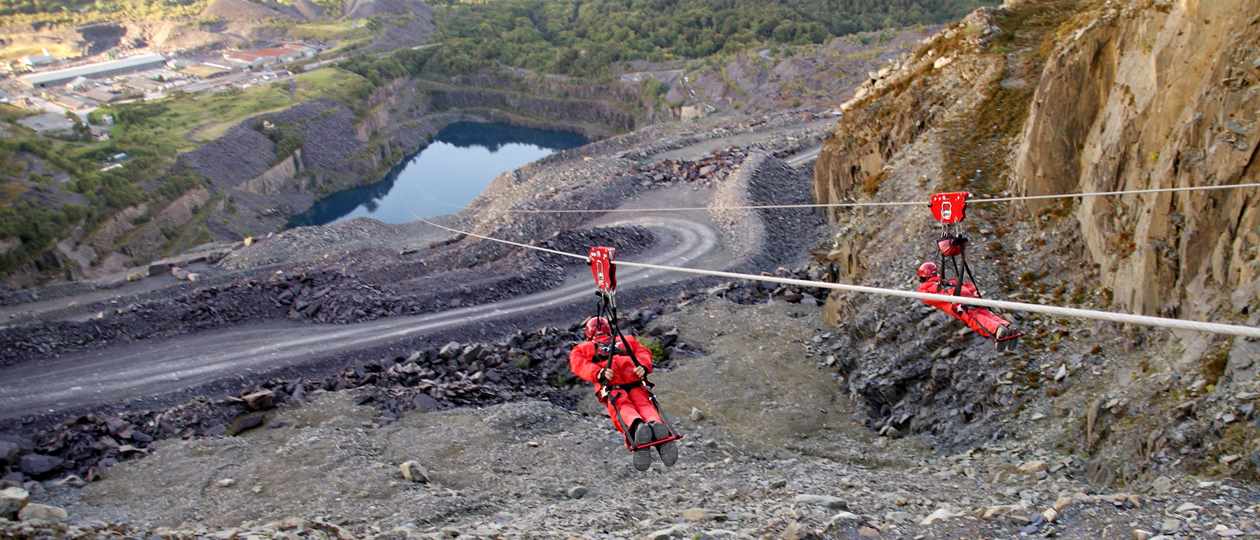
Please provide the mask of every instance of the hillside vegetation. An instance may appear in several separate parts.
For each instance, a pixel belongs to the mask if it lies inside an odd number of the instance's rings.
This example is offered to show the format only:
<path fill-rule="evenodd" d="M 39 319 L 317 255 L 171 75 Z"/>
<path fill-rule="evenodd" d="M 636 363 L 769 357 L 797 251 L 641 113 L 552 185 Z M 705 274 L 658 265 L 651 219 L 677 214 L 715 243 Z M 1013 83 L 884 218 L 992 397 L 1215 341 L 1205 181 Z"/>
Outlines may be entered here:
<path fill-rule="evenodd" d="M 832 36 L 879 29 L 941 22 L 958 18 L 977 6 L 997 4 L 995 0 L 816 0 L 790 1 L 726 0 L 509 0 L 477 3 L 457 0 L 432 1 L 438 18 L 440 39 L 446 44 L 439 57 L 446 70 L 460 72 L 490 63 L 570 75 L 602 75 L 617 63 L 636 60 L 659 61 L 702 58 L 717 53 L 730 53 L 761 45 L 821 43 Z"/>
<path fill-rule="evenodd" d="M 45 23 L 50 24 L 79 24 L 108 19 L 162 19 L 195 16 L 201 13 L 206 4 L 206 0 L 123 0 L 108 2 L 93 0 L 11 0 L 0 3 L 0 25 Z"/>
<path fill-rule="evenodd" d="M 45 251 L 77 225 L 91 227 L 120 210 L 136 204 L 167 202 L 202 183 L 201 179 L 189 174 L 167 174 L 177 156 L 221 135 L 231 127 L 253 115 L 281 110 L 313 99 L 329 99 L 349 104 L 361 104 L 370 92 L 369 84 L 361 77 L 339 69 L 326 68 L 297 76 L 291 85 L 286 82 L 215 94 L 177 95 L 162 100 L 119 105 L 93 113 L 92 118 L 99 121 L 106 114 L 112 115 L 116 122 L 110 142 L 47 138 L 14 124 L 4 124 L 8 133 L 0 143 L 0 238 L 18 239 L 16 248 L 0 252 L 0 273 L 8 273 Z M 125 153 L 128 157 L 121 168 L 101 170 L 115 154 Z M 3 115 L 12 121 L 23 114 L 12 108 L 6 108 Z M 51 172 L 63 177 L 61 182 L 53 181 Z"/>

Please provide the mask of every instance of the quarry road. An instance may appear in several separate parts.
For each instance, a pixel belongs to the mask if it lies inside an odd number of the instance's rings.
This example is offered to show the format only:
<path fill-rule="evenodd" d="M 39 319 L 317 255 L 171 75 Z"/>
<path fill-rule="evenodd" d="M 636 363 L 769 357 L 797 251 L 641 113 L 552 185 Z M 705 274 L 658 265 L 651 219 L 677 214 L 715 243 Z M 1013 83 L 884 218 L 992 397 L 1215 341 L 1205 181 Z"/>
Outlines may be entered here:
<path fill-rule="evenodd" d="M 46 413 L 71 408 L 112 403 L 164 394 L 224 379 L 243 378 L 284 367 L 290 367 L 351 350 L 385 344 L 389 342 L 523 314 L 540 309 L 578 303 L 590 303 L 592 287 L 588 271 L 581 267 L 573 277 L 557 288 L 504 301 L 430 314 L 348 325 L 308 325 L 280 322 L 219 330 L 161 341 L 133 343 L 70 355 L 34 365 L 20 366 L 0 371 L 0 418 Z M 620 222 L 649 228 L 659 241 L 641 260 L 664 265 L 685 265 L 722 249 L 716 232 L 706 220 L 677 217 L 641 216 Z M 626 268 L 619 272 L 618 280 L 622 289 L 687 279 L 686 275 Z"/>
<path fill-rule="evenodd" d="M 790 165 L 798 168 L 815 160 L 819 157 L 822 149 L 821 145 L 809 149 L 801 152 L 787 159 L 786 162 Z"/>

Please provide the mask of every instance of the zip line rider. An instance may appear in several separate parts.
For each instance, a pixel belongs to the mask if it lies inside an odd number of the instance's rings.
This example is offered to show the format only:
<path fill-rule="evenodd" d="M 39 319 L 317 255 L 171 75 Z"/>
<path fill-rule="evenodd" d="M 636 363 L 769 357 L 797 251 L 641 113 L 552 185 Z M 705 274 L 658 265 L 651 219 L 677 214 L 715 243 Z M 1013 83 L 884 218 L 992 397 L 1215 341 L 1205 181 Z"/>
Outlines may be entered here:
<path fill-rule="evenodd" d="M 596 395 L 607 410 L 614 427 L 641 448 L 634 451 L 633 462 L 637 470 L 644 471 L 649 468 L 652 460 L 650 443 L 667 439 L 670 433 L 643 383 L 644 379 L 653 370 L 652 353 L 632 336 L 625 336 L 624 343 L 615 344 L 609 321 L 603 317 L 592 317 L 585 322 L 585 335 L 587 340 L 575 346 L 570 355 L 570 368 L 576 376 L 595 385 Z M 671 467 L 678 458 L 677 448 L 672 440 L 656 446 L 663 464 Z M 606 367 L 611 354 L 611 368 Z M 627 352 L 633 353 L 636 364 Z"/>
<path fill-rule="evenodd" d="M 929 261 L 921 263 L 916 272 L 919 281 L 918 292 L 979 298 L 981 294 L 966 258 L 967 237 L 961 233 L 960 224 L 965 218 L 966 201 L 972 195 L 966 192 L 934 193 L 929 201 L 934 218 L 942 224 L 942 234 L 936 245 L 940 258 L 940 264 Z M 993 341 L 1000 348 L 1007 348 L 1023 334 L 1016 330 L 1011 322 L 987 308 L 944 301 L 923 300 L 925 304 L 932 306 L 961 321 L 978 334 Z M 955 277 L 948 277 L 950 268 Z"/>
<path fill-rule="evenodd" d="M 613 259 L 614 248 L 592 247 L 588 256 L 599 299 L 596 316 L 587 319 L 584 324 L 584 341 L 576 345 L 570 353 L 570 369 L 578 377 L 595 385 L 596 397 L 605 406 L 615 428 L 621 433 L 625 446 L 633 455 L 633 466 L 640 471 L 649 470 L 652 460 L 651 448 L 656 447 L 663 464 L 673 467 L 678 457 L 676 442 L 683 436 L 675 432 L 666 419 L 646 377 L 653 371 L 652 353 L 632 336 L 625 336 L 619 328 L 616 305 L 616 274 Z"/>

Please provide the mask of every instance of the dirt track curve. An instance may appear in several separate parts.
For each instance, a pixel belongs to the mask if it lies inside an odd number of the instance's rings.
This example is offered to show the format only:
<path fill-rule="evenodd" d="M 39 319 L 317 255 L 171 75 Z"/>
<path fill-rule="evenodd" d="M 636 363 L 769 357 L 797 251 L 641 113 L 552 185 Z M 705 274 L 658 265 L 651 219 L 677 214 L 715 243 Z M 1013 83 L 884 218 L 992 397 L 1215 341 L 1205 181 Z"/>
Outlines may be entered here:
<path fill-rule="evenodd" d="M 539 309 L 589 301 L 590 280 L 580 272 L 560 287 L 495 303 L 430 314 L 349 325 L 313 325 L 280 322 L 226 329 L 161 341 L 130 344 L 70 355 L 36 365 L 19 367 L 0 372 L 0 418 L 4 418 L 114 402 L 166 393 L 224 378 L 238 377 L 291 366 L 348 350 L 367 347 L 465 325 L 474 325 Z M 685 265 L 718 249 L 717 233 L 704 223 L 680 217 L 647 217 L 624 220 L 651 229 L 661 242 L 646 261 L 658 264 Z M 624 268 L 618 275 L 622 289 L 662 284 L 688 277 L 684 275 L 667 275 L 661 271 Z"/>

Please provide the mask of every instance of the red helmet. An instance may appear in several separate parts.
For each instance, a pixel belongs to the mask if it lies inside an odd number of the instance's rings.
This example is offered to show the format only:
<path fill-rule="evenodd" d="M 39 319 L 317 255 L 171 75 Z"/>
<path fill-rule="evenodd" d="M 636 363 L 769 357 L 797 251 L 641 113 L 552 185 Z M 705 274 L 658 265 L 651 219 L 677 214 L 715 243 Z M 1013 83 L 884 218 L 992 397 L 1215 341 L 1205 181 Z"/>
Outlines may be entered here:
<path fill-rule="evenodd" d="M 921 264 L 917 270 L 917 274 L 920 280 L 923 281 L 930 279 L 938 274 L 938 265 L 934 262 L 929 261 Z"/>
<path fill-rule="evenodd" d="M 591 317 L 585 323 L 585 337 L 589 340 L 599 336 L 607 336 L 611 335 L 611 327 L 608 320 L 603 317 Z"/>

